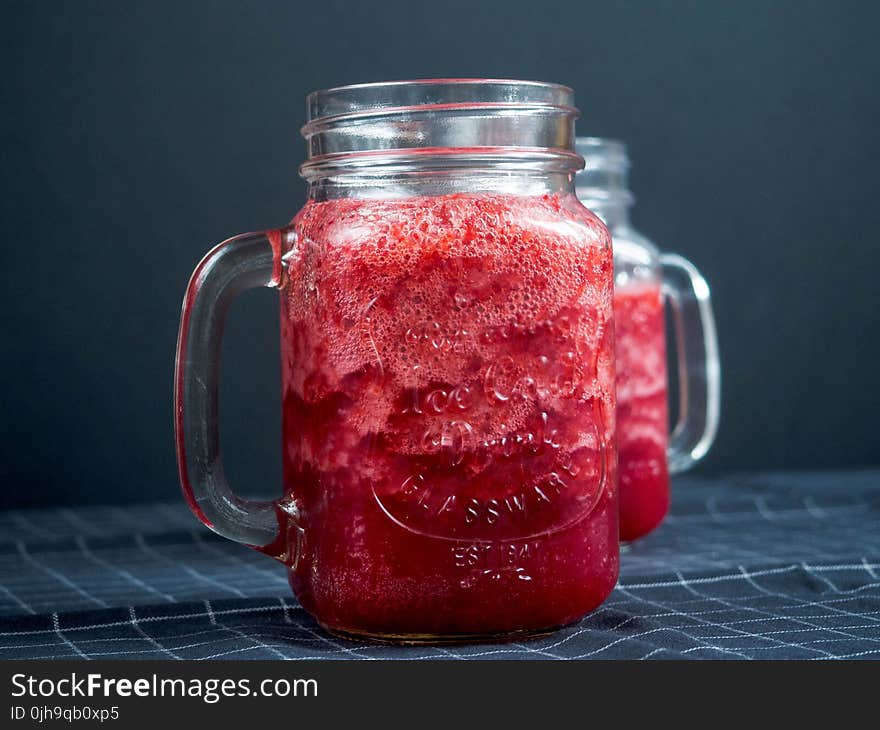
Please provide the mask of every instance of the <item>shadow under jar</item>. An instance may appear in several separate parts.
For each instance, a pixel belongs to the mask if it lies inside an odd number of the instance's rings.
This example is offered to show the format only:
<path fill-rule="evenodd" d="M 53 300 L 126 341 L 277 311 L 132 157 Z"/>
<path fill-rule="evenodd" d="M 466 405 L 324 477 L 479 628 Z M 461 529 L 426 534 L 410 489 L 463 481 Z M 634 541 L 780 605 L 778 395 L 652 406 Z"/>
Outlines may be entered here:
<path fill-rule="evenodd" d="M 308 158 L 300 170 L 308 185 L 308 201 L 287 228 L 232 238 L 211 251 L 195 271 L 184 302 L 176 374 L 177 445 L 182 487 L 195 514 L 218 533 L 267 553 L 287 565 L 291 587 L 305 609 L 333 634 L 414 643 L 510 639 L 539 635 L 578 620 L 608 597 L 618 575 L 618 515 L 615 442 L 615 385 L 612 320 L 613 263 L 608 231 L 574 196 L 573 175 L 584 162 L 575 152 L 572 90 L 553 84 L 487 80 L 439 80 L 358 85 L 317 92 L 308 97 Z M 247 502 L 234 496 L 224 480 L 218 449 L 217 363 L 224 311 L 235 294 L 257 284 L 280 291 L 283 412 L 283 497 L 275 502 Z"/>
<path fill-rule="evenodd" d="M 614 310 L 616 339 L 618 468 L 620 497 L 620 539 L 626 543 L 641 538 L 657 527 L 667 513 L 670 500 L 670 475 L 688 470 L 708 453 L 717 432 L 720 409 L 720 370 L 716 332 L 708 284 L 691 262 L 677 254 L 661 253 L 651 241 L 632 227 L 628 212 L 634 200 L 627 183 L 629 160 L 624 143 L 606 138 L 585 137 L 576 139 L 576 150 L 585 158 L 586 166 L 576 177 L 576 191 L 580 200 L 606 222 L 613 239 L 615 278 Z M 677 420 L 670 436 L 667 403 L 667 365 L 665 307 L 668 302 L 671 311 L 678 366 L 679 407 Z"/>

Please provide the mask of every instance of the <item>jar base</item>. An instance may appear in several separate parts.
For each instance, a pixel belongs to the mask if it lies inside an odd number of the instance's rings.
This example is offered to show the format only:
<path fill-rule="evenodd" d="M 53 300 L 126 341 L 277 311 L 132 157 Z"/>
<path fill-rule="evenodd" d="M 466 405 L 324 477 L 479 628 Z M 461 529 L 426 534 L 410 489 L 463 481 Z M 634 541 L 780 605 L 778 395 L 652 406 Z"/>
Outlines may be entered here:
<path fill-rule="evenodd" d="M 412 633 L 408 634 L 377 633 L 355 630 L 350 630 L 333 627 L 318 622 L 321 627 L 332 636 L 349 641 L 367 642 L 382 645 L 413 646 L 481 644 L 507 643 L 535 640 L 552 634 L 567 626 L 563 625 L 544 628 L 512 631 L 492 634 L 455 634 L 441 635 Z"/>

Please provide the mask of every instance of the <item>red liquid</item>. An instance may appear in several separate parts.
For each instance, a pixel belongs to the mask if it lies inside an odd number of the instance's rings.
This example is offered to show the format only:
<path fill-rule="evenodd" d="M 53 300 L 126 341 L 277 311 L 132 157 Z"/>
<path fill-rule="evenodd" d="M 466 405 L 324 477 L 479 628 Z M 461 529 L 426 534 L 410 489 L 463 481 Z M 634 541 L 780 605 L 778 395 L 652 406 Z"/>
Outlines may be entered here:
<path fill-rule="evenodd" d="M 669 480 L 667 462 L 668 427 L 664 308 L 659 284 L 640 284 L 616 289 L 614 299 L 617 367 L 617 412 L 618 466 L 620 497 L 620 539 L 630 541 L 644 536 L 660 524 L 669 507 Z"/>
<path fill-rule="evenodd" d="M 613 588 L 618 573 L 612 338 L 612 259 L 606 230 L 574 198 L 450 195 L 422 198 L 310 202 L 292 223 L 299 241 L 288 255 L 290 276 L 281 301 L 285 490 L 296 515 L 287 520 L 288 545 L 299 545 L 290 561 L 290 584 L 304 607 L 328 628 L 349 633 L 399 638 L 484 636 L 549 629 L 575 621 L 600 604 Z"/>

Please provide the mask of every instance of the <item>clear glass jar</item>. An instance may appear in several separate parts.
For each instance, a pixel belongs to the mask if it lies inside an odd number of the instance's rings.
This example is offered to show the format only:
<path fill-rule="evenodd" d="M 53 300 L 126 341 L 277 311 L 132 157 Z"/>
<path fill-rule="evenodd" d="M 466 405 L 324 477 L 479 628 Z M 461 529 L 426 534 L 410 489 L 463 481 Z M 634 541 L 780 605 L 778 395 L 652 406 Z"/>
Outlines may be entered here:
<path fill-rule="evenodd" d="M 620 538 L 628 542 L 644 536 L 660 524 L 669 507 L 669 474 L 687 470 L 708 453 L 716 435 L 720 411 L 720 369 L 717 339 L 708 285 L 692 263 L 675 254 L 661 254 L 655 245 L 630 225 L 629 210 L 635 200 L 627 185 L 629 161 L 624 143 L 602 138 L 577 138 L 576 149 L 585 158 L 586 166 L 576 177 L 577 197 L 607 224 L 613 239 L 615 279 L 614 309 L 616 338 L 617 398 L 617 430 L 620 500 Z M 664 300 L 672 310 L 678 363 L 679 413 L 672 435 L 668 435 L 666 354 Z"/>
<path fill-rule="evenodd" d="M 254 546 L 287 565 L 292 588 L 306 610 L 333 633 L 388 641 L 423 642 L 500 639 L 540 634 L 579 619 L 606 599 L 619 572 L 612 315 L 613 264 L 608 231 L 574 195 L 573 178 L 582 161 L 575 152 L 572 90 L 552 84 L 480 80 L 442 80 L 350 86 L 311 94 L 304 133 L 310 153 L 300 172 L 308 183 L 308 202 L 287 228 L 230 239 L 210 253 L 195 272 L 184 303 L 176 379 L 178 457 L 184 491 L 197 516 L 222 535 Z M 281 301 L 284 497 L 272 504 L 236 499 L 223 479 L 218 450 L 216 397 L 218 347 L 224 309 L 234 294 L 255 284 L 278 287 Z"/>

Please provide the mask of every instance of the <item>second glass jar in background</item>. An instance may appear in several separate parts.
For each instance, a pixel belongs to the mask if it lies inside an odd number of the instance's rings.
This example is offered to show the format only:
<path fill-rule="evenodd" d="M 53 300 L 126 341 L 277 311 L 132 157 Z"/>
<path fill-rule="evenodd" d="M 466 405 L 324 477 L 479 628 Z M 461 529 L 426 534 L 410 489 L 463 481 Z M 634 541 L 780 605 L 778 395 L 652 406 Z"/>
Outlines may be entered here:
<path fill-rule="evenodd" d="M 720 370 L 717 341 L 708 285 L 693 264 L 677 254 L 660 253 L 654 244 L 630 225 L 629 210 L 634 200 L 627 183 L 629 161 L 625 145 L 613 139 L 586 137 L 577 139 L 576 149 L 585 159 L 586 167 L 576 175 L 576 192 L 581 201 L 604 220 L 612 235 L 615 273 L 614 313 L 615 317 L 617 386 L 617 430 L 620 502 L 620 536 L 623 541 L 637 540 L 658 526 L 667 512 L 670 498 L 669 474 L 685 471 L 706 455 L 716 435 L 720 408 Z M 679 412 L 670 437 L 667 407 L 667 367 L 664 302 L 671 304 L 678 366 Z"/>

